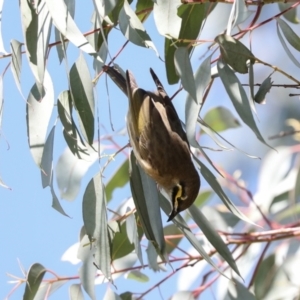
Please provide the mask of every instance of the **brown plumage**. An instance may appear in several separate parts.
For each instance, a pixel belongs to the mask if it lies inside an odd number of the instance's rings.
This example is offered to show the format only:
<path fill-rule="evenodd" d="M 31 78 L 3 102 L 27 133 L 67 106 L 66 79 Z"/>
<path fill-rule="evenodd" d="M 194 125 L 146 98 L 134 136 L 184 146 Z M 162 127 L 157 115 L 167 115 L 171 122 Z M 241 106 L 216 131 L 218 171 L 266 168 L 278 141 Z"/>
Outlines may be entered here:
<path fill-rule="evenodd" d="M 127 70 L 126 75 L 127 93 L 129 100 L 129 108 L 127 120 L 127 125 L 130 138 L 130 142 L 138 162 L 148 175 L 154 179 L 171 197 L 173 208 L 168 220 L 172 220 L 179 212 L 188 208 L 195 200 L 198 194 L 200 186 L 200 179 L 192 161 L 189 145 L 186 134 L 182 128 L 180 120 L 172 103 L 161 83 L 152 69 L 150 69 L 151 74 L 158 90 L 154 93 L 138 88 L 137 84 L 131 72 Z M 124 90 L 124 84 L 118 84 L 122 85 Z"/>

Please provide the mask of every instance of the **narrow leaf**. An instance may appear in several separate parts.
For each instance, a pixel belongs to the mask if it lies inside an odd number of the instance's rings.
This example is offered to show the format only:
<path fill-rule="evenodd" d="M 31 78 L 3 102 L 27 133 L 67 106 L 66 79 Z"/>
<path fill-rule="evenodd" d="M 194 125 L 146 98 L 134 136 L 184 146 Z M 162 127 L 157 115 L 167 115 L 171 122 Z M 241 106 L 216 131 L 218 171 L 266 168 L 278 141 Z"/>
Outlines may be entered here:
<path fill-rule="evenodd" d="M 33 300 L 39 288 L 43 278 L 47 270 L 40 264 L 38 263 L 34 263 L 30 268 L 27 275 L 25 291 L 23 296 L 23 300 Z"/>
<path fill-rule="evenodd" d="M 226 107 L 220 106 L 219 106 L 209 110 L 204 117 L 203 120 L 216 131 L 218 132 L 226 130 L 231 128 L 235 128 L 240 127 L 240 123 L 238 119 L 234 117 L 230 110 L 229 111 Z"/>
<path fill-rule="evenodd" d="M 143 229 L 148 240 L 152 242 L 157 251 L 159 255 L 164 256 L 165 248 L 165 244 L 161 217 L 160 210 L 158 194 L 156 183 L 143 171 L 136 161 L 133 151 L 131 154 L 131 170 L 130 183 L 133 199 L 142 224 Z"/>
<path fill-rule="evenodd" d="M 69 294 L 70 300 L 84 300 L 84 296 L 82 291 L 81 289 L 81 285 L 79 284 L 72 284 L 69 288 Z"/>
<path fill-rule="evenodd" d="M 126 279 L 130 279 L 134 280 L 138 282 L 149 282 L 149 277 L 138 270 L 133 270 L 129 272 L 128 272 L 126 276 L 125 277 Z"/>
<path fill-rule="evenodd" d="M 58 0 L 54 1 L 50 0 L 45 0 L 50 13 L 53 20 L 53 22 L 56 27 L 62 34 L 64 36 L 70 41 L 77 47 L 81 50 L 87 53 L 92 54 L 96 53 L 94 48 L 89 44 L 87 40 L 83 35 L 75 23 L 64 1 L 62 0 Z"/>
<path fill-rule="evenodd" d="M 180 76 L 183 88 L 188 92 L 195 101 L 197 103 L 198 103 L 197 99 L 195 83 L 195 79 L 194 78 L 188 50 L 186 47 L 180 47 L 175 51 L 175 55 L 174 60 L 177 73 Z"/>
<path fill-rule="evenodd" d="M 112 196 L 115 189 L 123 187 L 129 180 L 129 161 L 127 158 L 120 167 L 119 165 L 119 167 L 108 181 L 106 185 L 106 196 L 108 203 L 112 198 Z"/>
<path fill-rule="evenodd" d="M 255 102 L 260 103 L 258 104 L 263 104 L 267 101 L 265 101 L 266 95 L 270 90 L 273 82 L 271 81 L 271 77 L 269 76 L 263 81 L 254 97 Z"/>
<path fill-rule="evenodd" d="M 42 183 L 43 189 L 51 184 L 52 171 L 53 165 L 53 154 L 54 140 L 56 123 L 52 128 L 49 134 L 45 144 L 41 162 L 41 173 Z"/>
<path fill-rule="evenodd" d="M 278 25 L 277 26 L 277 34 L 282 45 L 285 51 L 289 57 L 293 62 L 296 66 L 300 68 L 300 64 L 299 62 L 295 57 L 286 44 L 285 41 L 282 36 L 279 30 Z"/>
<path fill-rule="evenodd" d="M 203 97 L 204 92 L 209 83 L 211 79 L 211 65 L 210 67 L 211 55 L 202 62 L 195 75 L 196 90 L 197 94 L 198 103 L 195 103 L 190 95 L 187 96 L 185 108 L 185 119 L 187 136 L 190 144 L 195 148 L 199 148 L 199 145 L 195 138 L 196 132 L 196 125 L 200 110 L 202 105 Z"/>
<path fill-rule="evenodd" d="M 104 189 L 102 182 L 101 173 L 98 173 L 89 183 L 85 191 L 83 198 L 83 210 L 82 208 L 84 224 L 88 236 L 90 240 L 95 240 L 96 249 L 95 258 L 95 262 L 98 267 L 102 272 L 107 279 L 111 279 L 111 273 L 110 264 L 111 260 L 110 255 L 110 249 L 108 235 L 106 204 L 105 194 Z"/>
<path fill-rule="evenodd" d="M 217 251 L 229 265 L 239 276 L 241 276 L 232 255 L 227 246 L 222 239 L 214 229 L 210 223 L 204 215 L 196 206 L 192 205 L 189 209 L 189 211 L 191 214 L 193 219 L 202 231 L 205 236 Z"/>
<path fill-rule="evenodd" d="M 211 171 L 200 161 L 196 159 L 198 163 L 201 167 L 200 171 L 202 175 L 214 191 L 220 198 L 227 208 L 234 214 L 241 219 L 247 222 L 255 225 L 254 223 L 241 212 L 236 207 L 227 196 Z"/>
<path fill-rule="evenodd" d="M 217 65 L 219 74 L 225 88 L 237 112 L 245 124 L 249 126 L 251 130 L 255 133 L 256 137 L 263 143 L 269 147 L 270 147 L 265 141 L 258 129 L 253 116 L 250 105 L 245 92 L 240 82 L 237 77 L 231 69 L 225 64 L 220 60 L 219 60 Z"/>
<path fill-rule="evenodd" d="M 45 143 L 47 130 L 49 122 L 52 112 L 54 104 L 54 93 L 52 81 L 50 76 L 47 71 L 45 74 L 44 87 L 45 85 L 45 93 L 41 99 L 36 83 L 32 88 L 29 94 L 27 101 L 28 103 L 26 107 L 27 113 L 26 119 L 27 123 L 27 127 L 28 141 L 31 153 L 36 164 L 40 166 Z"/>
<path fill-rule="evenodd" d="M 247 73 L 248 71 L 247 61 L 250 60 L 254 64 L 255 58 L 251 51 L 244 45 L 240 41 L 235 39 L 228 35 L 222 34 L 215 38 L 215 41 L 219 44 L 222 57 L 225 63 L 229 65 L 236 71 L 240 73 Z"/>
<path fill-rule="evenodd" d="M 11 70 L 17 87 L 19 91 L 23 98 L 25 98 L 23 95 L 20 82 L 21 73 L 22 65 L 22 56 L 21 51 L 22 43 L 16 40 L 11 40 L 10 44 L 11 50 Z"/>
<path fill-rule="evenodd" d="M 154 50 L 157 56 L 158 56 L 158 54 L 157 50 L 150 37 L 147 33 L 138 17 L 137 17 L 135 13 L 129 5 L 127 0 L 125 0 L 124 5 L 120 12 L 119 17 L 119 23 L 120 29 L 124 36 L 130 41 L 135 44 L 139 46 L 146 47 Z"/>
<path fill-rule="evenodd" d="M 93 143 L 94 133 L 94 121 L 95 105 L 92 80 L 89 71 L 88 67 L 82 53 L 79 58 L 76 62 L 72 67 L 70 71 L 70 80 L 71 90 L 74 102 L 78 113 L 83 135 L 90 145 Z"/>

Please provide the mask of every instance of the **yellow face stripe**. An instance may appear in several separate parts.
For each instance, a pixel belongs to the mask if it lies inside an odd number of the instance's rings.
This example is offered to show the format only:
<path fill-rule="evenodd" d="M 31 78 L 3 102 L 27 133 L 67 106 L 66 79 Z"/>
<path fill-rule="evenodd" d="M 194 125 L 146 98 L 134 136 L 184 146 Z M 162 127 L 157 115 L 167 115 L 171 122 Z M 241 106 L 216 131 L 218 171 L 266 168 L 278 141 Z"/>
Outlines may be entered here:
<path fill-rule="evenodd" d="M 184 192 L 183 187 L 181 184 L 178 184 L 176 185 L 178 189 L 174 197 L 174 210 L 177 211 L 178 207 L 179 201 L 183 201 L 187 199 L 187 195 L 183 196 Z"/>

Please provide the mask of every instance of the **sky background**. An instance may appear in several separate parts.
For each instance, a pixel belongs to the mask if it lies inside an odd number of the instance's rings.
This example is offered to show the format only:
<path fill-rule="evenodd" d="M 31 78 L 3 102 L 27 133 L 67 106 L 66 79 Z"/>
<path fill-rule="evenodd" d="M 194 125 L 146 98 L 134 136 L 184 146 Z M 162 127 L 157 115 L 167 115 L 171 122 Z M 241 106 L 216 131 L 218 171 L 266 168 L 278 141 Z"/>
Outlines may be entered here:
<path fill-rule="evenodd" d="M 4 76 L 4 107 L 0 141 L 0 177 L 11 189 L 0 188 L 0 235 L 2 239 L 0 261 L 0 299 L 4 299 L 13 286 L 7 273 L 22 277 L 18 263 L 18 259 L 27 271 L 32 264 L 37 262 L 61 276 L 76 276 L 79 266 L 61 260 L 63 253 L 72 245 L 78 241 L 79 232 L 83 224 L 82 217 L 82 198 L 86 185 L 99 169 L 97 162 L 90 168 L 83 179 L 78 197 L 73 202 L 61 201 L 63 207 L 70 218 L 65 217 L 51 208 L 52 198 L 49 188 L 42 189 L 40 172 L 35 164 L 28 147 L 26 123 L 26 104 L 15 84 L 11 71 L 9 69 Z M 164 66 L 152 50 L 135 46 L 129 43 L 116 61 L 124 70 L 130 69 L 137 79 L 139 85 L 146 89 L 153 90 L 155 86 L 148 71 L 151 66 L 159 76 L 170 96 L 178 89 L 178 85 L 168 87 Z M 110 127 L 106 81 L 103 75 L 94 91 L 100 110 L 101 135 L 111 132 L 120 146 L 124 146 L 128 141 L 127 135 L 118 135 L 119 131 L 124 129 L 127 106 L 127 99 L 109 79 L 107 80 L 111 109 L 111 120 L 115 129 L 113 133 Z M 268 104 L 258 107 L 259 120 L 258 125 L 264 137 L 276 134 L 287 115 L 295 117 L 299 111 L 294 111 L 299 99 L 286 97 L 290 90 L 277 90 L 267 95 Z M 297 70 L 284 54 L 282 47 L 274 36 L 275 32 L 275 22 L 271 22 L 253 33 L 253 52 L 261 59 L 282 65 L 294 75 Z M 217 152 L 209 152 L 210 157 L 231 173 L 238 169 L 242 170 L 242 177 L 249 185 L 250 190 L 255 193 L 257 182 L 256 180 L 261 161 L 251 159 L 237 151 L 223 153 Z M 2 16 L 2 34 L 6 51 L 10 52 L 9 44 L 11 39 L 23 41 L 19 9 L 17 1 L 4 1 Z M 250 154 L 262 157 L 269 149 L 258 143 L 253 133 L 243 125 L 243 128 L 225 132 L 223 136 Z M 52 48 L 46 65 L 54 83 L 55 100 L 61 91 L 68 89 L 65 66 L 59 64 L 55 48 Z M 171 269 L 167 266 L 167 272 L 154 273 L 146 269 L 142 271 L 152 279 L 149 283 L 137 283 L 131 280 L 118 279 L 115 283 L 118 289 L 110 286 L 117 294 L 128 290 L 137 292 L 145 290 L 170 273 Z M 176 275 L 162 285 L 161 290 L 156 289 L 145 298 L 155 299 L 161 296 L 166 300 L 172 293 L 175 284 L 183 289 L 197 286 L 201 281 L 201 277 L 184 280 Z M 82 33 L 92 30 L 90 20 L 93 10 L 92 1 L 76 1 L 75 20 Z M 214 37 L 220 31 L 221 25 L 227 18 L 231 5 L 222 5 L 213 13 L 219 17 L 213 19 L 213 23 L 207 23 L 202 39 Z M 232 110 L 232 106 L 219 80 L 217 80 L 202 112 L 203 114 L 214 106 L 222 104 Z M 23 93 L 26 99 L 34 81 L 24 54 L 23 61 L 21 83 Z M 151 15 L 145 25 L 161 56 L 163 56 L 163 38 L 158 35 Z M 109 37 L 109 47 L 113 57 L 126 40 L 120 31 L 114 30 Z M 58 123 L 56 130 L 54 160 L 54 167 L 66 146 L 62 136 L 62 126 Z M 130 191 L 127 185 L 126 188 L 115 191 L 113 200 L 109 205 L 110 209 L 118 207 L 122 201 L 130 197 Z M 121 153 L 114 162 L 109 165 L 105 173 L 104 183 L 108 180 L 119 165 L 127 156 Z M 276 4 L 264 6 L 261 21 L 279 12 Z M 255 82 L 260 82 L 270 74 L 271 70 L 260 66 L 255 68 L 256 73 Z M 185 93 L 181 92 L 174 101 L 180 116 L 184 117 L 184 107 Z M 191 62 L 195 69 L 199 66 L 201 55 L 208 49 L 204 46 L 196 49 Z M 79 51 L 70 44 L 68 50 L 69 67 L 79 57 Z M 52 299 L 66 299 L 68 283 L 53 295 Z M 96 287 L 97 299 L 102 299 L 109 285 L 103 284 Z M 3 57 L 0 61 L 0 73 L 4 71 L 11 59 Z M 9 299 L 21 299 L 24 291 L 24 284 Z M 214 146 L 208 137 L 202 137 L 200 145 Z M 197 274 L 196 267 L 186 270 L 185 276 Z M 58 115 L 54 109 L 50 124 L 49 131 Z M 91 67 L 91 59 L 85 55 L 93 78 L 94 73 Z M 211 298 L 211 291 L 207 291 L 205 300 Z M 55 41 L 53 33 L 49 42 Z M 55 187 L 58 197 L 59 192 L 55 183 Z M 280 142 L 289 142 L 288 138 Z M 189 249 L 189 244 L 183 244 Z M 78 279 L 71 282 L 78 283 Z M 142 245 L 147 245 L 145 240 Z"/>

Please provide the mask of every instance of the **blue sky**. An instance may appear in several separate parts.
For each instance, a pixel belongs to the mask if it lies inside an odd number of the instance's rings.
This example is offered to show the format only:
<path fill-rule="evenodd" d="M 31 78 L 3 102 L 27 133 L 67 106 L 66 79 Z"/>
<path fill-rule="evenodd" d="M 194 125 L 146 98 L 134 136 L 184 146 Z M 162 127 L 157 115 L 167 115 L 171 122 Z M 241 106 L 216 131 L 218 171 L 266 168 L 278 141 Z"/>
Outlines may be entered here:
<path fill-rule="evenodd" d="M 60 201 L 70 218 L 65 217 L 50 207 L 52 200 L 49 188 L 42 189 L 40 173 L 33 160 L 28 145 L 26 127 L 26 104 L 16 87 L 10 70 L 4 75 L 4 107 L 0 141 L 0 177 L 12 190 L 0 187 L 0 215 L 1 225 L 0 234 L 2 238 L 0 264 L 0 300 L 7 295 L 13 286 L 6 281 L 11 280 L 6 273 L 22 277 L 18 263 L 18 259 L 26 270 L 37 261 L 60 276 L 76 276 L 79 266 L 61 261 L 61 257 L 67 248 L 78 241 L 79 231 L 83 224 L 82 217 L 82 196 L 86 185 L 100 167 L 96 164 L 92 166 L 82 180 L 80 192 L 75 201 L 69 202 L 64 200 Z M 151 66 L 155 70 L 171 96 L 179 86 L 168 87 L 163 64 L 157 57 L 153 51 L 129 44 L 116 61 L 124 70 L 129 69 L 134 73 L 140 85 L 147 89 L 155 89 L 148 70 Z M 2 31 L 5 49 L 9 52 L 9 43 L 12 38 L 23 42 L 18 1 L 5 1 L 2 16 Z M 230 172 L 234 171 L 238 163 L 251 187 L 255 190 L 256 182 L 252 175 L 257 172 L 260 162 L 251 160 L 243 155 L 234 151 L 234 153 L 212 153 L 212 158 L 217 160 Z M 112 110 L 112 120 L 115 131 L 123 129 L 125 125 L 125 113 L 127 109 L 127 98 L 108 80 L 109 92 Z M 233 143 L 254 155 L 259 155 L 267 151 L 266 147 L 256 143 L 256 137 L 246 128 L 225 134 Z M 59 65 L 56 50 L 52 48 L 47 66 L 54 83 L 55 97 L 62 91 L 68 88 L 64 65 Z M 133 281 L 120 279 L 115 282 L 118 288 L 115 292 L 120 293 L 127 290 L 144 291 L 169 273 L 157 273 L 153 276 L 153 271 L 144 270 L 153 280 L 147 284 L 138 284 Z M 110 133 L 108 104 L 105 82 L 103 77 L 97 86 L 95 94 L 99 103 L 100 121 Z M 90 30 L 90 20 L 93 9 L 91 1 L 85 1 L 84 5 L 77 0 L 75 20 L 83 33 Z M 270 112 L 277 115 L 282 107 L 269 96 L 270 101 L 266 106 L 258 108 L 260 120 L 259 126 L 265 136 L 276 133 L 266 126 L 263 120 L 269 120 Z M 34 80 L 24 54 L 21 83 L 23 93 L 26 99 Z M 54 161 L 55 165 L 66 146 L 63 140 L 61 124 L 57 124 L 56 131 Z M 147 32 L 152 36 L 159 53 L 163 56 L 163 38 L 158 36 L 151 16 L 146 24 Z M 116 29 L 109 39 L 111 54 L 115 54 L 126 40 Z M 117 207 L 121 201 L 130 197 L 129 187 L 115 192 L 111 208 Z M 106 170 L 104 181 L 108 180 L 116 168 L 126 158 L 122 153 Z M 170 296 L 177 277 L 175 276 L 162 286 L 162 294 L 165 299 Z M 223 103 L 225 91 L 212 91 L 210 106 Z M 79 55 L 79 51 L 69 44 L 68 56 L 70 67 Z M 184 116 L 183 111 L 185 94 L 181 93 L 175 100 L 175 104 L 181 116 Z M 53 298 L 58 299 L 66 299 L 67 291 L 66 287 L 62 287 Z M 108 286 L 104 284 L 96 288 L 98 298 L 102 298 Z M 24 291 L 24 284 L 13 295 L 10 299 L 20 299 Z M 0 60 L 0 73 L 5 69 L 11 59 L 5 58 Z M 128 140 L 127 135 L 116 138 L 120 145 L 125 145 Z M 200 54 L 196 51 L 192 63 L 198 66 Z M 160 297 L 157 288 L 147 299 Z M 50 124 L 54 124 L 57 114 L 54 110 Z M 258 78 L 266 77 L 270 73 L 262 71 Z M 246 131 L 251 137 L 246 140 L 242 137 Z M 262 49 L 255 49 L 262 56 L 266 55 Z M 262 34 L 267 34 L 268 26 L 262 29 Z M 212 144 L 207 138 L 203 138 L 203 143 Z M 268 13 L 278 10 L 273 6 Z M 232 108 L 226 96 L 226 104 Z M 92 61 L 86 56 L 90 66 Z M 50 42 L 54 41 L 53 33 Z M 145 240 L 142 245 L 148 245 Z M 103 128 L 101 134 L 106 133 Z M 205 107 L 205 112 L 210 107 Z M 290 66 L 291 62 L 285 62 Z"/>

